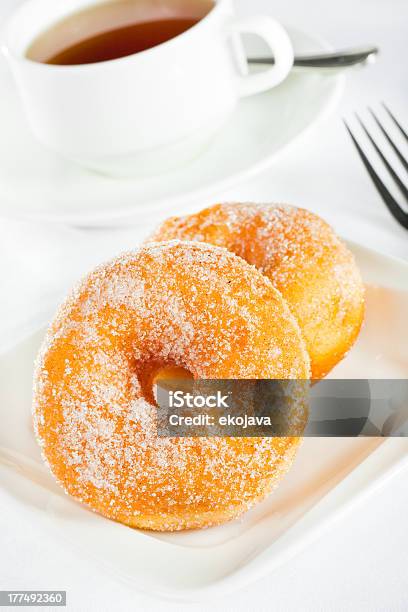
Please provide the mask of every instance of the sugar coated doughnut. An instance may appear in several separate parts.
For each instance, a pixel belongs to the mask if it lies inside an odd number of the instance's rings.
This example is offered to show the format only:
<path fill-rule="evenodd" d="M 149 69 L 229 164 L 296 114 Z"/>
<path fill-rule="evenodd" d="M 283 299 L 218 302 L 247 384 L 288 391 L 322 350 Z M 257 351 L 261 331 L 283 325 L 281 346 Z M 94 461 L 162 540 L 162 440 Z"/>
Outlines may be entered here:
<path fill-rule="evenodd" d="M 156 530 L 177 530 L 218 524 L 237 516 L 267 494 L 289 467 L 299 442 L 299 437 L 266 438 L 200 437 L 173 438 L 157 436 L 157 409 L 152 399 L 152 383 L 157 373 L 182 369 L 197 379 L 216 378 L 307 379 L 310 375 L 309 358 L 297 323 L 280 294 L 260 271 L 226 249 L 199 243 L 172 241 L 149 244 L 97 268 L 73 292 L 62 306 L 48 331 L 37 361 L 34 384 L 34 426 L 44 457 L 54 475 L 65 491 L 103 515 L 131 526 Z"/>
<path fill-rule="evenodd" d="M 342 359 L 357 338 L 364 316 L 364 287 L 352 254 L 326 222 L 310 211 L 285 205 L 229 204 L 219 204 L 189 216 L 168 219 L 151 238 L 157 240 L 179 239 L 201 241 L 225 247 L 254 265 L 266 275 L 287 301 L 301 328 L 310 357 L 313 378 L 322 378 Z"/>

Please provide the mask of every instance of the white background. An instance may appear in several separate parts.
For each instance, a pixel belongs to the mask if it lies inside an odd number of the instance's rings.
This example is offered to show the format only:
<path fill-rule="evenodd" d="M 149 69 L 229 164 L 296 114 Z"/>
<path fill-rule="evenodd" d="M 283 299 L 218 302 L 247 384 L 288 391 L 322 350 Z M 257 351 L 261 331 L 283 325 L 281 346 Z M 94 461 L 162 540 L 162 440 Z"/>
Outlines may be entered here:
<path fill-rule="evenodd" d="M 397 477 L 346 516 L 309 549 L 268 577 L 232 596 L 205 604 L 174 604 L 143 596 L 118 583 L 106 573 L 52 539 L 41 537 L 30 526 L 2 513 L 0 491 L 0 589 L 64 589 L 68 590 L 69 608 L 76 611 L 147 610 L 197 610 L 351 611 L 408 611 L 408 488 L 406 472 Z M 383 52 L 376 66 L 351 72 L 342 103 L 326 123 L 307 135 L 286 151 L 273 167 L 256 178 L 225 193 L 215 193 L 215 200 L 285 201 L 309 208 L 323 215 L 343 235 L 384 252 L 408 259 L 408 235 L 389 215 L 373 188 L 347 138 L 341 118 L 351 118 L 355 109 L 364 113 L 368 104 L 377 106 L 384 99 L 407 127 L 408 77 L 408 0 L 239 0 L 236 7 L 241 14 L 269 12 L 283 22 L 325 38 L 337 48 L 368 43 L 378 44 Z M 148 232 L 149 226 L 112 231 L 81 232 L 77 230 L 0 221 L 0 273 L 1 277 L 0 336 L 3 345 L 22 334 L 32 314 L 51 307 L 71 282 L 96 262 L 135 245 L 141 236 Z M 19 0 L 1 0 L 0 17 L 18 4 Z"/>

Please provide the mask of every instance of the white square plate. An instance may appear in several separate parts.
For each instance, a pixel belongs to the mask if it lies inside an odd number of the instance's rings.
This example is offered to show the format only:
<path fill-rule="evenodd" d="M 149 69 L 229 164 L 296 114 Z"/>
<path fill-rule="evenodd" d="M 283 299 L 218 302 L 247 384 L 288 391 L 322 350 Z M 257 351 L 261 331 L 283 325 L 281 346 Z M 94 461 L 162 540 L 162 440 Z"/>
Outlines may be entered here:
<path fill-rule="evenodd" d="M 276 492 L 241 518 L 226 525 L 205 530 L 170 534 L 157 534 L 133 530 L 94 514 L 64 495 L 42 463 L 31 425 L 31 386 L 33 361 L 44 333 L 42 329 L 0 357 L 0 494 L 10 511 L 24 513 L 31 524 L 54 531 L 59 538 L 82 550 L 96 561 L 106 566 L 119 578 L 141 590 L 170 598 L 196 600 L 230 591 L 243 586 L 269 572 L 312 541 L 344 511 L 351 509 L 358 500 L 408 464 L 408 440 L 404 438 L 309 438 L 304 441 L 292 469 Z M 368 288 L 366 322 L 357 344 L 346 358 L 332 373 L 340 378 L 408 378 L 408 328 L 406 316 L 408 309 L 408 264 L 376 253 L 357 245 L 351 245 Z"/>

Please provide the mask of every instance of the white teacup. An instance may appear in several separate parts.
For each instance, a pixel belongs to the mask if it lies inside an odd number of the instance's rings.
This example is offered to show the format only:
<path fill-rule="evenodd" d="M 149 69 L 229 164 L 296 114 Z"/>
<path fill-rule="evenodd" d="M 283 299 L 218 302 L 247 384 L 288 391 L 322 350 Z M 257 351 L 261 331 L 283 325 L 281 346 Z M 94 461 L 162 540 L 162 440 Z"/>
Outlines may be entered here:
<path fill-rule="evenodd" d="M 106 173 L 120 176 L 162 172 L 197 155 L 229 116 L 240 97 L 256 94 L 274 87 L 284 80 L 293 65 L 293 51 L 289 38 L 282 26 L 269 16 L 241 18 L 235 17 L 231 0 L 218 0 L 210 13 L 190 29 L 167 42 L 127 57 L 91 64 L 63 66 L 34 62 L 26 58 L 27 49 L 36 37 L 58 21 L 75 12 L 101 2 L 97 0 L 30 0 L 17 10 L 6 25 L 3 49 L 13 72 L 32 131 L 45 146 L 82 165 Z M 248 74 L 246 61 L 239 34 L 245 32 L 260 35 L 269 46 L 275 58 L 275 65 L 262 72 Z"/>

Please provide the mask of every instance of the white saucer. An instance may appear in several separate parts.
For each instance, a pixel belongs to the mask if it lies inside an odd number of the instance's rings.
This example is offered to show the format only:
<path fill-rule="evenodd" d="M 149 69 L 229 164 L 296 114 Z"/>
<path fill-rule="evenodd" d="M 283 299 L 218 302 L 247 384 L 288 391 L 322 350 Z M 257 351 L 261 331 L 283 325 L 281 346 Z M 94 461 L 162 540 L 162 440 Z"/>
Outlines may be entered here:
<path fill-rule="evenodd" d="M 168 209 L 169 213 L 179 212 L 183 205 L 226 189 L 239 180 L 245 179 L 268 166 L 286 146 L 332 108 L 340 95 L 344 79 L 342 75 L 311 71 L 294 71 L 282 85 L 266 93 L 242 100 L 227 124 L 201 156 L 186 166 L 165 175 L 140 179 L 113 179 L 87 171 L 49 152 L 36 142 L 29 131 L 10 75 L 2 60 L 0 67 L 0 134 L 0 215 L 39 219 L 82 226 L 119 225 L 129 221 L 135 221 L 151 213 Z M 289 30 L 297 53 L 314 52 L 329 49 L 328 45 L 307 34 L 294 30 Z"/>

